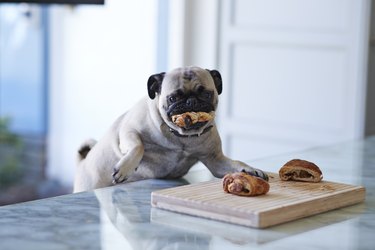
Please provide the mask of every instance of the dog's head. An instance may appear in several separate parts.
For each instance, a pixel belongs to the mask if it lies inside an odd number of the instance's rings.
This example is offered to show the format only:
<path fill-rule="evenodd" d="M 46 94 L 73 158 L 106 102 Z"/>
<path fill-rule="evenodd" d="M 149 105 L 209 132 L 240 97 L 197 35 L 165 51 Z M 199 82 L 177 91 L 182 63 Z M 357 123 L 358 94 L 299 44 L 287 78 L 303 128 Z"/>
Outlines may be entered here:
<path fill-rule="evenodd" d="M 216 70 L 208 70 L 197 67 L 187 67 L 183 68 L 179 68 L 167 73 L 161 73 L 150 76 L 147 84 L 149 97 L 157 102 L 158 108 L 162 118 L 170 128 L 182 135 L 186 135 L 201 134 L 207 127 L 211 126 L 218 103 L 218 96 L 222 91 L 222 81 L 220 73 Z"/>

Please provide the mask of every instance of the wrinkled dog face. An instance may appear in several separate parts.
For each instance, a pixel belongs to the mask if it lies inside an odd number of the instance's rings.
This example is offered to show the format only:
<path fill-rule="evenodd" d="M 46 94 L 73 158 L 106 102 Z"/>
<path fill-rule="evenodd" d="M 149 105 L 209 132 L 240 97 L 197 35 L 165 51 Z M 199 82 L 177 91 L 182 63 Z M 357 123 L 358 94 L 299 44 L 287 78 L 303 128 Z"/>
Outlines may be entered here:
<path fill-rule="evenodd" d="M 162 73 L 151 76 L 148 82 L 148 89 L 150 98 L 157 98 L 159 111 L 163 119 L 169 127 L 175 130 L 180 134 L 185 135 L 202 133 L 213 121 L 213 119 L 199 119 L 199 114 L 209 114 L 210 117 L 214 117 L 218 102 L 218 96 L 222 90 L 222 80 L 219 72 L 215 70 L 207 70 L 196 67 L 188 67 L 186 68 L 178 68 L 166 74 Z M 197 117 L 184 116 L 183 121 L 183 125 L 176 125 L 176 117 L 187 112 Z"/>

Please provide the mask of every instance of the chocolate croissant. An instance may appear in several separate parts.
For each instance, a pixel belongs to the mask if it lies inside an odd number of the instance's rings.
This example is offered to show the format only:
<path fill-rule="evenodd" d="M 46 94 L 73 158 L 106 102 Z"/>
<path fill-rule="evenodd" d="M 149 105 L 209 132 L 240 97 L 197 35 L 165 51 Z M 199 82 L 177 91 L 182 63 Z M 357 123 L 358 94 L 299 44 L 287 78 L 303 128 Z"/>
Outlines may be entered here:
<path fill-rule="evenodd" d="M 198 122 L 204 122 L 209 121 L 213 119 L 213 117 L 211 114 L 204 112 L 185 112 L 185 113 L 174 115 L 171 118 L 173 123 L 180 127 L 185 127 L 190 126 Z"/>
<path fill-rule="evenodd" d="M 321 171 L 318 166 L 311 162 L 304 160 L 298 159 L 294 159 L 290 161 L 289 161 L 282 166 L 279 171 L 279 175 L 281 180 L 286 181 L 291 180 L 296 181 L 315 182 L 319 182 L 322 180 L 323 176 Z"/>
<path fill-rule="evenodd" d="M 232 173 L 226 174 L 223 178 L 223 188 L 225 192 L 241 196 L 255 196 L 265 194 L 269 191 L 270 186 L 268 182 L 261 178 L 254 176 L 248 174 L 243 172 L 236 173 Z"/>

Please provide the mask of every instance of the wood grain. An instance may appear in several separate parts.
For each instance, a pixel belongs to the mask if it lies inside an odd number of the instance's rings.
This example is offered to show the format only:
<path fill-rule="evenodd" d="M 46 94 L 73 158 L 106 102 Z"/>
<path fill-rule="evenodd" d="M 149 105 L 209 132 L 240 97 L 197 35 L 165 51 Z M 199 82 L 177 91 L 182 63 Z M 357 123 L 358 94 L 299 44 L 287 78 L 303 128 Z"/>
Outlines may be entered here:
<path fill-rule="evenodd" d="M 230 194 L 224 192 L 222 186 L 221 180 L 210 181 L 155 191 L 151 195 L 151 202 L 152 206 L 186 214 L 208 218 L 256 228 L 263 228 L 324 212 L 346 206 L 358 203 L 363 202 L 365 198 L 365 187 L 325 181 L 317 183 L 312 183 L 288 181 L 281 181 L 277 174 L 269 173 L 270 177 L 270 191 L 265 195 L 253 197 L 243 197 Z"/>

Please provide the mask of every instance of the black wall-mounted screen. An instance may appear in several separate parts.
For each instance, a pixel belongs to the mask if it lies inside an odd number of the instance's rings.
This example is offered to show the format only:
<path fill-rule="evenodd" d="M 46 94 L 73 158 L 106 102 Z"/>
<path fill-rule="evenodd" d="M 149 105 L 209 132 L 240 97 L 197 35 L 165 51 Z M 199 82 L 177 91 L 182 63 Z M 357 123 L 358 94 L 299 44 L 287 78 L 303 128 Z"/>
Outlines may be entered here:
<path fill-rule="evenodd" d="M 28 3 L 47 4 L 99 4 L 103 5 L 104 4 L 104 0 L 0 0 L 0 3 Z"/>

